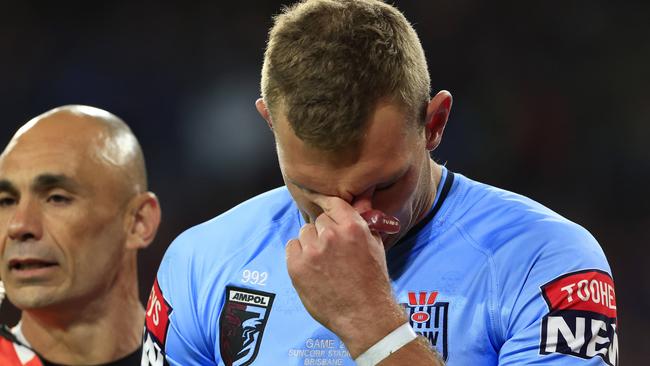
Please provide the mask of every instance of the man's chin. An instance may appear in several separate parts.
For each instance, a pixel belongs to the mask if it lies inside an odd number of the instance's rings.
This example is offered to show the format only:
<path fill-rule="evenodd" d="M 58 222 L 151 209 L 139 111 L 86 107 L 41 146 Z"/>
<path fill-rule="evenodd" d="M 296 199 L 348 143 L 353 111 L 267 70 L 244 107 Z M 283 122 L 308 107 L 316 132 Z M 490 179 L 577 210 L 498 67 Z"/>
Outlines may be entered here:
<path fill-rule="evenodd" d="M 54 305 L 58 302 L 57 298 L 51 289 L 43 288 L 43 286 L 29 286 L 18 289 L 12 289 L 7 291 L 7 300 L 13 304 L 17 308 L 23 311 L 35 310 Z"/>

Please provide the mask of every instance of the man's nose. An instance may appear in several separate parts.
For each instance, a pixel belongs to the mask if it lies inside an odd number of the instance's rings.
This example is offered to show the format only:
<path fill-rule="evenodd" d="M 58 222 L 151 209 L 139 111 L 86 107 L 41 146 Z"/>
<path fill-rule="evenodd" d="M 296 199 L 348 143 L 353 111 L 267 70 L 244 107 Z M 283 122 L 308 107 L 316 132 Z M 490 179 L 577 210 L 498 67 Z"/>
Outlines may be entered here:
<path fill-rule="evenodd" d="M 24 199 L 16 205 L 15 209 L 7 227 L 9 238 L 15 241 L 39 240 L 42 236 L 41 212 L 38 203 L 30 199 Z"/>
<path fill-rule="evenodd" d="M 372 199 L 374 194 L 375 188 L 373 187 L 368 189 L 360 194 L 354 197 L 353 202 L 352 200 L 352 205 L 358 213 L 362 213 L 368 211 L 372 209 Z"/>

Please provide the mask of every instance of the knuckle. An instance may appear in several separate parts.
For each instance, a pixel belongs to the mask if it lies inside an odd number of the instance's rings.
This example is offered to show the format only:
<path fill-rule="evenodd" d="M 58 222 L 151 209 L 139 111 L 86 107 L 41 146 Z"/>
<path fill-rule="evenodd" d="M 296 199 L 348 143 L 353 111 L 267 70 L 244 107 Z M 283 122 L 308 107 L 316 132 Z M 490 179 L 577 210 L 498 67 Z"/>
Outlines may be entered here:
<path fill-rule="evenodd" d="M 313 230 L 314 225 L 312 224 L 306 224 L 300 229 L 299 233 L 299 237 L 302 238 L 309 233 L 309 231 Z"/>
<path fill-rule="evenodd" d="M 363 233 L 363 226 L 361 225 L 357 222 L 353 220 L 350 220 L 342 224 L 342 228 L 345 232 L 355 236 L 359 235 Z"/>
<path fill-rule="evenodd" d="M 337 236 L 336 232 L 331 228 L 324 228 L 321 233 L 320 232 L 319 238 L 322 243 L 328 243 L 332 242 L 336 240 Z"/>

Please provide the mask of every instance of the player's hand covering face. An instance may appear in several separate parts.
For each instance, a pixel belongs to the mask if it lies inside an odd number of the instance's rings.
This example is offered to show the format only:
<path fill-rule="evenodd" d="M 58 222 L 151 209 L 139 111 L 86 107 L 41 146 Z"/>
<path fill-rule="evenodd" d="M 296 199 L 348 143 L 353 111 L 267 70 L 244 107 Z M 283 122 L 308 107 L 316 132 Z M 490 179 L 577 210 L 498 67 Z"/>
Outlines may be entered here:
<path fill-rule="evenodd" d="M 313 200 L 324 211 L 314 221 L 303 226 L 297 239 L 291 240 L 287 245 L 286 252 L 288 270 L 294 286 L 306 308 L 315 319 L 341 337 L 353 354 L 375 340 L 365 339 L 363 334 L 356 334 L 357 329 L 367 329 L 368 324 L 377 324 L 380 328 L 386 325 L 373 319 L 378 307 L 387 309 L 388 314 L 396 313 L 389 282 L 384 247 L 378 232 L 384 229 L 399 230 L 399 225 L 376 210 L 370 212 L 371 219 L 377 219 L 372 230 L 367 222 L 353 206 L 340 198 L 314 194 Z M 360 308 L 360 304 L 366 304 L 367 309 Z M 353 349 L 358 345 L 358 350 Z"/>

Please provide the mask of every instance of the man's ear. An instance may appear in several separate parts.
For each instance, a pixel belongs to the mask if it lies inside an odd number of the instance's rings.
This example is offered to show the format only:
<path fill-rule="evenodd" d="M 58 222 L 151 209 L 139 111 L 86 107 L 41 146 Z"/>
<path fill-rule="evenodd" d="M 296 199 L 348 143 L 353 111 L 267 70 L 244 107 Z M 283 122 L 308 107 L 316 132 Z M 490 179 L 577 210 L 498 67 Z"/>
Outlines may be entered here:
<path fill-rule="evenodd" d="M 430 101 L 427 106 L 426 115 L 425 131 L 426 139 L 426 148 L 430 151 L 435 150 L 441 142 L 442 137 L 451 109 L 453 99 L 451 94 L 448 91 L 444 90 L 437 93 Z"/>
<path fill-rule="evenodd" d="M 261 98 L 260 98 L 256 100 L 255 105 L 258 112 L 267 123 L 270 129 L 273 130 L 273 126 L 270 114 L 266 105 L 263 99 Z"/>
<path fill-rule="evenodd" d="M 147 247 L 154 239 L 161 220 L 161 211 L 159 202 L 155 194 L 151 192 L 145 192 L 139 194 L 133 198 L 129 204 L 127 213 L 128 215 L 126 222 L 127 228 L 127 236 L 126 245 L 127 249 L 139 249 Z"/>

